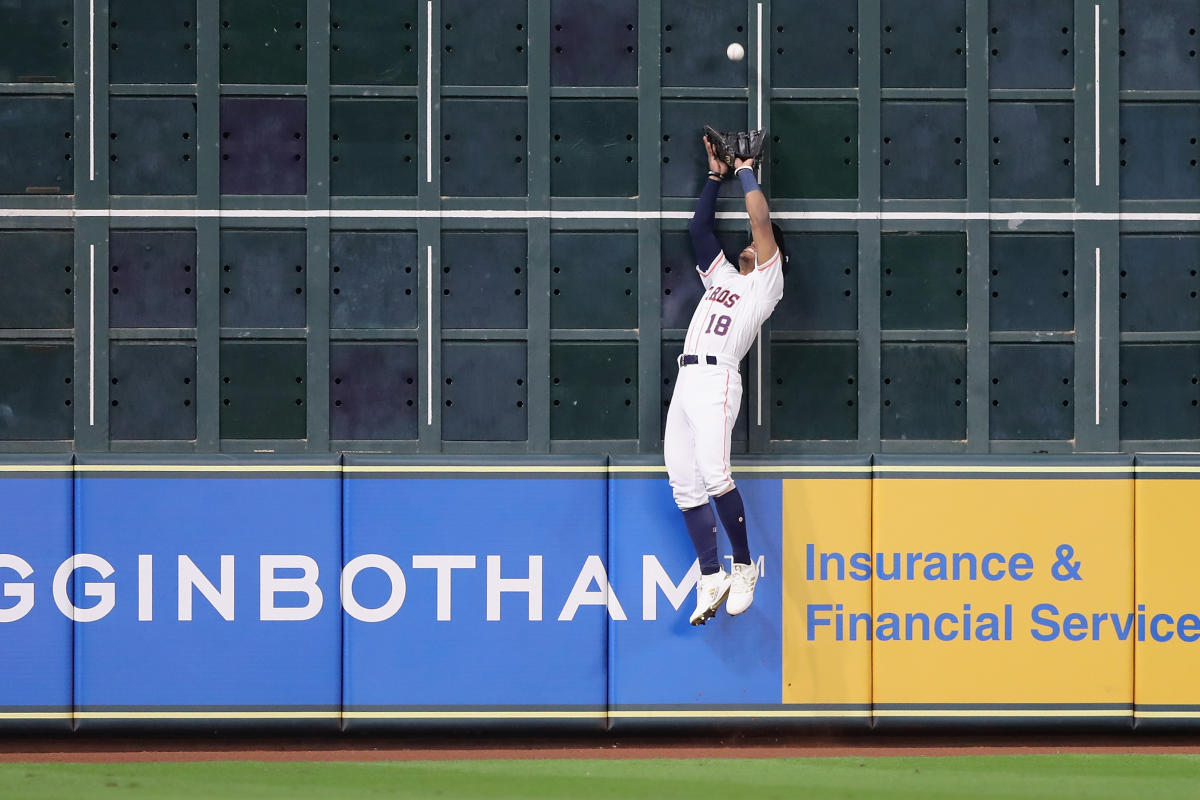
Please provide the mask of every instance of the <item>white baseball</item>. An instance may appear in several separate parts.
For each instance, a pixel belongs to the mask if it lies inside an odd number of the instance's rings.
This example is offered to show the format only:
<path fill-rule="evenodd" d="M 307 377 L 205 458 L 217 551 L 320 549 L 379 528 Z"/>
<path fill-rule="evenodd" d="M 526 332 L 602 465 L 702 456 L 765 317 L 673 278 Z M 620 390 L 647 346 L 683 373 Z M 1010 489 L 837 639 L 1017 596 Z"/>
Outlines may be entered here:
<path fill-rule="evenodd" d="M 732 61 L 741 61 L 745 55 L 745 51 L 743 47 L 740 43 L 735 42 L 728 45 L 726 53 L 728 58 Z"/>

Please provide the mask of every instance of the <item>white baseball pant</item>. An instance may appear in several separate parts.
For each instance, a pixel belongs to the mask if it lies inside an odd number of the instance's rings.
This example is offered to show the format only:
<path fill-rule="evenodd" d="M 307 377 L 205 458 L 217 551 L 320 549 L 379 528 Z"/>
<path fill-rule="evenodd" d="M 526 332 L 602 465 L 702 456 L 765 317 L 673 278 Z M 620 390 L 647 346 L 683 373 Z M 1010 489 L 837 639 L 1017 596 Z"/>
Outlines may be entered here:
<path fill-rule="evenodd" d="M 675 502 L 681 510 L 706 504 L 709 497 L 721 494 L 734 486 L 730 471 L 730 451 L 732 430 L 741 405 L 742 387 L 740 372 L 723 366 L 700 363 L 680 366 L 667 418 L 664 439 L 664 458 Z"/>

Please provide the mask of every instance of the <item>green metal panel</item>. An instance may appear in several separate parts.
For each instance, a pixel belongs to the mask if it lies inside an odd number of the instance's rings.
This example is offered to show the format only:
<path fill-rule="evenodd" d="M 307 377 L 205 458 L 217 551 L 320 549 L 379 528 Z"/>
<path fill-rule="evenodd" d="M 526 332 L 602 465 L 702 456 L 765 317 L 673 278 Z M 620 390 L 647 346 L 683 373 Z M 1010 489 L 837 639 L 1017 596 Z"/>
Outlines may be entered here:
<path fill-rule="evenodd" d="M 72 139 L 73 103 L 69 97 L 0 95 L 0 138 L 5 144 L 0 150 L 0 194 L 72 194 L 74 190 L 74 175 Z"/>
<path fill-rule="evenodd" d="M 335 196 L 358 195 L 416 195 L 416 122 L 417 104 L 413 100 L 341 98 L 332 101 L 330 115 L 330 193 Z"/>
<path fill-rule="evenodd" d="M 0 82 L 27 82 L 42 81 L 71 82 L 73 73 L 73 53 L 74 25 L 72 2 L 68 0 L 39 0 L 35 2 L 7 2 L 0 5 Z"/>
<path fill-rule="evenodd" d="M 963 330 L 966 326 L 966 237 L 956 233 L 887 233 L 882 236 L 881 261 L 882 278 L 881 325 L 884 330 L 930 329 Z"/>
<path fill-rule="evenodd" d="M 220 102 L 221 144 L 220 190 L 222 194 L 258 195 L 279 194 L 304 194 L 307 186 L 306 155 L 306 103 L 304 98 L 258 97 L 223 97 Z"/>
<path fill-rule="evenodd" d="M 0 374 L 7 376 L 20 376 L 20 380 L 7 379 L 0 382 L 0 440 L 64 440 L 72 438 L 73 423 L 72 348 L 70 344 L 20 343 L 0 343 Z"/>
<path fill-rule="evenodd" d="M 1200 103 L 1158 103 L 1122 102 L 1120 113 L 1120 192 L 1122 199 L 1197 199 L 1200 195 Z"/>
<path fill-rule="evenodd" d="M 441 5 L 442 39 L 441 57 L 443 86 L 466 85 L 513 86 L 526 84 L 529 40 L 527 25 L 527 0 L 490 0 L 486 4 L 473 0 L 443 0 Z"/>
<path fill-rule="evenodd" d="M 1122 331 L 1136 332 L 1157 331 L 1200 331 L 1200 236 L 1123 235 L 1120 241 L 1120 325 Z"/>
<path fill-rule="evenodd" d="M 1070 88 L 1073 84 L 1073 66 L 1075 23 L 1072 0 L 990 0 L 987 4 L 989 27 L 988 44 L 989 48 L 988 71 L 990 88 L 1002 89 L 1029 88 Z"/>
<path fill-rule="evenodd" d="M 329 393 L 330 437 L 335 440 L 415 440 L 417 436 L 417 401 L 420 382 L 416 343 L 333 342 L 330 346 L 330 382 Z"/>
<path fill-rule="evenodd" d="M 115 328 L 196 327 L 196 266 L 197 242 L 195 232 L 190 230 L 112 230 L 109 240 L 109 326 Z M 124 437 L 129 438 L 156 438 L 152 437 Z"/>
<path fill-rule="evenodd" d="M 734 62 L 726 57 L 726 47 L 735 41 L 746 47 L 750 38 L 745 7 L 720 0 L 666 0 L 662 3 L 661 68 L 661 82 L 663 86 L 737 87 L 748 85 L 748 65 L 746 61 Z"/>
<path fill-rule="evenodd" d="M 881 349 L 880 372 L 882 377 L 880 435 L 883 440 L 962 440 L 966 438 L 966 346 L 953 343 L 891 344 L 885 342 Z"/>
<path fill-rule="evenodd" d="M 301 328 L 305 326 L 306 306 L 304 293 L 307 252 L 303 230 L 234 230 L 226 229 L 221 233 L 221 324 L 225 327 L 284 327 Z"/>
<path fill-rule="evenodd" d="M 661 327 L 686 329 L 697 304 L 703 295 L 703 286 L 695 270 L 696 264 L 689 236 L 686 232 L 672 232 L 662 233 L 661 256 L 662 265 L 660 311 Z"/>
<path fill-rule="evenodd" d="M 417 83 L 418 16 L 416 0 L 330 0 L 330 79 L 333 84 L 413 86 Z"/>
<path fill-rule="evenodd" d="M 115 97 L 110 100 L 110 192 L 115 195 L 194 195 L 196 191 L 196 121 L 197 103 L 193 98 Z"/>
<path fill-rule="evenodd" d="M 858 4 L 846 2 L 831 3 L 826 0 L 790 0 L 771 6 L 770 63 L 773 86 L 786 87 L 852 87 L 858 85 L 859 54 Z"/>
<path fill-rule="evenodd" d="M 772 406 L 771 438 L 778 440 L 853 440 L 858 438 L 858 349 L 856 343 L 793 343 L 773 342 L 770 351 L 773 377 L 770 394 Z"/>
<path fill-rule="evenodd" d="M 1200 10 L 1195 3 L 1187 0 L 1156 0 L 1152 2 L 1131 2 L 1120 2 L 1119 70 L 1121 87 L 1129 89 L 1146 90 L 1200 90 L 1200 63 L 1197 59 L 1197 31 L 1200 27 Z"/>
<path fill-rule="evenodd" d="M 524 232 L 456 232 L 444 232 L 442 240 L 442 321 L 444 327 L 479 329 L 494 328 L 523 329 L 527 327 L 528 283 L 527 238 Z"/>
<path fill-rule="evenodd" d="M 881 113 L 882 145 L 882 196 L 888 198 L 957 198 L 966 196 L 966 106 L 959 102 L 915 102 L 890 101 L 882 103 Z"/>
<path fill-rule="evenodd" d="M 772 330 L 807 331 L 820 330 L 831 331 L 836 330 L 855 331 L 858 326 L 858 236 L 854 233 L 831 233 L 785 232 L 790 266 L 785 281 L 784 295 L 772 315 Z"/>
<path fill-rule="evenodd" d="M 858 176 L 858 110 L 854 102 L 787 102 L 775 102 L 772 106 L 772 125 L 769 155 L 771 162 L 771 188 L 774 196 L 793 198 L 851 198 L 857 196 Z"/>
<path fill-rule="evenodd" d="M 524 196 L 527 190 L 527 103 L 522 99 L 487 99 L 463 98 L 445 100 L 442 105 L 442 194 L 450 196 Z"/>
<path fill-rule="evenodd" d="M 551 152 L 551 194 L 558 196 L 633 196 L 637 194 L 637 105 L 635 101 L 555 99 L 550 101 Z"/>
<path fill-rule="evenodd" d="M 584 329 L 617 328 L 633 329 L 637 327 L 637 239 L 633 233 L 552 232 L 551 237 L 551 279 L 550 328 L 579 328 Z"/>
<path fill-rule="evenodd" d="M 196 434 L 196 352 L 193 344 L 115 342 L 110 349 L 109 429 L 112 440 L 193 440 Z"/>
<path fill-rule="evenodd" d="M 555 342 L 550 347 L 550 436 L 552 440 L 597 440 L 637 438 L 638 365 L 636 343 L 593 343 Z"/>
<path fill-rule="evenodd" d="M 1120 439 L 1200 439 L 1200 344 L 1122 344 L 1120 349 Z"/>
<path fill-rule="evenodd" d="M 1045 103 L 997 102 L 990 105 L 990 189 L 992 197 L 1029 198 L 1072 197 L 1074 192 L 1073 107 L 1068 103 Z"/>
<path fill-rule="evenodd" d="M 330 238 L 330 324 L 332 328 L 415 328 L 417 315 L 417 242 L 415 233 L 392 231 L 333 231 Z"/>
<path fill-rule="evenodd" d="M 301 439 L 305 437 L 304 382 L 306 378 L 305 345 L 301 342 L 230 341 L 221 342 L 221 397 L 220 434 L 223 439 L 249 439 L 256 440 Z"/>
<path fill-rule="evenodd" d="M 882 30 L 882 86 L 887 87 L 961 87 L 965 85 L 966 42 L 965 31 L 965 3 L 960 0 L 923 0 L 917 13 L 910 0 L 880 0 Z"/>
<path fill-rule="evenodd" d="M 989 363 L 991 372 L 990 405 L 990 438 L 1012 440 L 1067 440 L 1073 437 L 1073 394 L 1074 352 L 1072 344 L 1042 343 L 991 344 Z"/>
<path fill-rule="evenodd" d="M 72 328 L 73 245 L 71 231 L 0 231 L 0 283 L 5 288 L 0 294 L 0 329 Z"/>
<path fill-rule="evenodd" d="M 442 439 L 454 441 L 525 441 L 528 436 L 527 421 L 526 344 L 517 342 L 444 342 L 442 346 L 442 365 L 443 384 Z"/>
<path fill-rule="evenodd" d="M 1053 234 L 1033 235 L 1011 234 L 992 234 L 990 242 L 990 325 L 992 331 L 1069 331 L 1074 329 L 1074 247 L 1071 235 Z"/>
<path fill-rule="evenodd" d="M 708 101 L 692 99 L 664 100 L 661 107 L 661 170 L 660 177 L 662 197 L 696 197 L 707 178 L 708 166 L 701 143 L 704 125 L 708 124 L 718 130 L 740 130 L 744 128 L 747 113 L 745 101 L 735 100 Z M 742 197 L 740 185 L 731 180 L 722 184 L 721 197 Z"/>
<path fill-rule="evenodd" d="M 111 83 L 126 84 L 190 84 L 196 82 L 197 33 L 195 0 L 109 0 L 109 75 Z"/>
<path fill-rule="evenodd" d="M 305 0 L 221 0 L 221 82 L 228 84 L 304 84 L 306 80 L 306 46 L 308 42 Z"/>
<path fill-rule="evenodd" d="M 629 86 L 637 83 L 637 32 L 638 8 L 636 0 L 551 0 L 550 65 L 551 84 L 555 86 Z"/>

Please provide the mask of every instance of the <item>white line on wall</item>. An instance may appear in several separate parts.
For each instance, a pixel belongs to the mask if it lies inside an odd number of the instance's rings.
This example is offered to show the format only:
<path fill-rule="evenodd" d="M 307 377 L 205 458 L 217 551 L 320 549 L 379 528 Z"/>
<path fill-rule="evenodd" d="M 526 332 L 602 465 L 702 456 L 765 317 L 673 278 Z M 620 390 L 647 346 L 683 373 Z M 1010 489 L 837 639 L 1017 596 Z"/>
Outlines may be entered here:
<path fill-rule="evenodd" d="M 1100 6 L 1096 3 L 1094 14 L 1094 143 L 1094 158 L 1095 186 L 1100 186 Z"/>
<path fill-rule="evenodd" d="M 95 0 L 90 0 L 89 5 L 89 148 L 90 180 L 94 182 L 96 178 L 95 155 L 95 106 L 96 84 L 95 29 Z"/>
<path fill-rule="evenodd" d="M 89 248 L 89 343 L 88 351 L 89 365 L 88 387 L 89 397 L 89 426 L 95 426 L 95 344 L 96 338 L 95 259 L 95 245 L 91 244 Z"/>
<path fill-rule="evenodd" d="M 1095 424 L 1100 425 L 1100 336 L 1101 332 L 1100 307 L 1100 250 L 1098 246 L 1095 250 L 1095 297 L 1094 301 L 1095 325 L 1094 358 L 1094 383 L 1095 405 Z"/>
<path fill-rule="evenodd" d="M 432 426 L 433 422 L 433 335 L 433 308 L 432 304 L 433 298 L 432 280 L 433 272 L 432 245 L 427 245 L 427 364 L 426 377 L 427 399 L 427 425 Z"/>
<path fill-rule="evenodd" d="M 426 65 L 427 92 L 426 101 L 426 179 L 427 183 L 432 181 L 432 162 L 433 154 L 432 131 L 432 104 L 433 100 L 432 79 L 433 17 L 433 7 L 432 0 L 427 0 L 427 32 Z"/>
<path fill-rule="evenodd" d="M 756 337 L 756 358 L 757 362 L 756 371 L 757 422 L 758 427 L 762 425 L 762 338 L 761 333 Z"/>
<path fill-rule="evenodd" d="M 762 129 L 763 123 L 763 91 L 762 68 L 763 59 L 762 55 L 763 31 L 763 3 L 757 3 L 757 41 L 756 46 L 757 70 L 757 88 L 756 92 L 757 104 L 757 120 L 756 129 Z"/>
<path fill-rule="evenodd" d="M 178 218 L 183 219 L 263 219 L 267 220 L 322 219 L 524 219 L 575 220 L 687 220 L 693 215 L 691 211 L 561 210 L 468 209 L 271 209 L 136 209 L 0 208 L 0 219 L 77 218 L 134 219 Z M 868 212 L 848 211 L 773 211 L 771 217 L 776 220 L 915 222 L 927 221 L 938 222 L 986 221 L 1008 223 L 1011 229 L 1023 223 L 1036 221 L 1070 223 L 1080 221 L 1158 222 L 1200 222 L 1200 212 L 987 212 L 897 211 Z M 716 213 L 718 219 L 747 219 L 744 211 Z"/>

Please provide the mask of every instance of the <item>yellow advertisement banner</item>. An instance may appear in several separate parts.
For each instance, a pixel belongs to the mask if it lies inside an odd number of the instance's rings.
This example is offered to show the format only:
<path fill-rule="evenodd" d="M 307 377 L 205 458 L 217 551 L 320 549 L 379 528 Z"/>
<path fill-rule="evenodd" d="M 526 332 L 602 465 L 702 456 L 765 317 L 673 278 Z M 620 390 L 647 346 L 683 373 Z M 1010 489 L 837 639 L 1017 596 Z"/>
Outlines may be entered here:
<path fill-rule="evenodd" d="M 873 479 L 873 542 L 870 551 L 860 551 L 848 543 L 815 542 L 800 554 L 807 594 L 836 593 L 838 586 L 870 583 L 872 602 L 807 615 L 808 633 L 836 662 L 843 648 L 856 648 L 864 638 L 872 641 L 873 701 L 877 704 L 1107 704 L 1132 702 L 1133 650 L 1137 627 L 1133 598 L 1134 487 L 1132 478 L 1074 478 L 1065 474 L 891 477 L 884 472 Z"/>
<path fill-rule="evenodd" d="M 1139 475 L 1137 491 L 1136 603 L 1143 630 L 1137 641 L 1134 697 L 1137 705 L 1200 705 L 1200 593 L 1193 566 L 1200 562 L 1200 538 L 1197 534 L 1196 511 L 1200 504 L 1200 480 L 1143 478 Z"/>
<path fill-rule="evenodd" d="M 805 579 L 806 548 L 815 547 L 823 552 L 840 550 L 869 551 L 871 538 L 871 481 L 868 474 L 846 479 L 784 479 L 783 484 L 783 540 L 782 545 L 784 582 L 782 643 L 783 647 L 782 700 L 785 704 L 869 704 L 871 700 L 871 642 L 863 639 L 832 644 L 826 636 L 809 638 L 806 615 L 814 605 L 830 608 L 870 609 L 872 588 L 869 581 L 812 582 Z"/>

